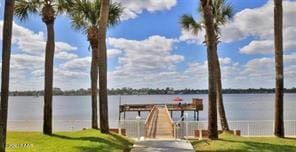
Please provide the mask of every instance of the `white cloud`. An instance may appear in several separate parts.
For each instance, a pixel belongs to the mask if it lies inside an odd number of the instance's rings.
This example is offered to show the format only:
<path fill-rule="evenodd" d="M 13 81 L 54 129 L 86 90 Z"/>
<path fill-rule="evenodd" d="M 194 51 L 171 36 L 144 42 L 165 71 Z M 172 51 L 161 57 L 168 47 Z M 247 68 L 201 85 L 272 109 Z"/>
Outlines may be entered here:
<path fill-rule="evenodd" d="M 43 57 L 30 55 L 24 54 L 14 54 L 12 55 L 11 56 L 11 69 L 14 70 L 31 70 L 43 68 L 44 64 L 44 59 Z"/>
<path fill-rule="evenodd" d="M 73 71 L 69 70 L 57 69 L 55 72 L 56 77 L 61 81 L 70 80 L 70 81 L 73 80 L 71 81 L 75 80 L 74 81 L 78 79 L 83 79 L 87 80 L 87 79 L 90 75 L 89 76 L 89 72 Z"/>
<path fill-rule="evenodd" d="M 122 53 L 122 51 L 118 49 L 108 49 L 107 52 L 107 56 L 110 58 L 117 57 L 121 55 Z"/>
<path fill-rule="evenodd" d="M 274 83 L 275 81 L 274 77 L 275 75 L 274 58 L 268 57 L 256 58 L 249 61 L 245 64 L 240 64 L 234 61 L 228 57 L 218 59 L 220 60 L 222 82 L 223 88 L 254 88 L 267 87 L 271 88 L 274 87 Z M 184 72 L 180 72 L 177 74 L 184 76 L 184 78 L 181 82 L 182 86 L 181 88 L 187 87 L 190 88 L 207 88 L 208 78 L 208 68 L 207 61 L 202 63 L 198 62 L 190 63 L 187 68 Z M 285 87 L 290 88 L 296 85 L 295 79 L 296 75 L 296 54 L 284 55 L 285 66 L 284 70 L 285 80 Z M 174 84 L 175 86 L 178 84 Z"/>
<path fill-rule="evenodd" d="M 32 89 L 36 88 L 37 89 L 41 88 L 41 84 L 42 80 L 41 81 L 40 77 L 36 77 L 32 74 L 31 76 L 31 71 L 39 71 L 43 69 L 44 67 L 44 58 L 40 56 L 31 55 L 25 54 L 12 54 L 11 57 L 11 71 L 10 75 L 11 81 L 10 79 L 11 84 L 11 88 L 14 90 Z"/>
<path fill-rule="evenodd" d="M 20 49 L 20 51 L 30 54 L 37 55 L 43 55 L 45 51 L 46 40 L 45 36 L 43 32 L 34 32 L 31 30 L 27 28 L 21 26 L 15 23 L 13 23 L 12 42 L 15 45 Z M 67 52 L 77 50 L 77 47 L 76 47 L 64 42 L 59 42 L 58 40 L 55 44 L 57 53 L 62 52 Z M 0 30 L 1 28 L 0 35 L 0 40 L 2 40 L 2 33 L 3 25 L 3 21 L 0 21 Z"/>
<path fill-rule="evenodd" d="M 264 57 L 260 58 L 256 58 L 249 61 L 243 66 L 241 67 L 240 72 L 236 73 L 234 73 L 236 79 L 240 79 L 241 84 L 237 85 L 240 87 L 274 87 L 275 75 L 275 67 L 274 58 L 272 57 Z M 284 69 L 285 83 L 285 87 L 293 87 L 296 85 L 295 80 L 296 72 L 295 74 L 296 54 L 294 53 L 292 54 L 284 55 Z"/>
<path fill-rule="evenodd" d="M 246 54 L 270 54 L 274 49 L 273 43 L 274 44 L 273 40 L 255 40 L 251 42 L 247 45 L 240 49 L 240 52 Z"/>
<path fill-rule="evenodd" d="M 184 75 L 188 75 L 186 76 L 190 79 L 188 80 L 184 80 L 184 82 L 187 82 L 187 87 L 190 88 L 190 85 L 194 86 L 197 88 L 207 88 L 208 78 L 208 62 L 206 61 L 202 63 L 198 62 L 191 63 L 189 64 L 187 69 L 184 71 Z M 221 76 L 223 83 L 224 81 L 223 86 L 225 88 L 230 87 L 232 84 L 233 86 L 234 78 L 237 76 L 241 69 L 241 67 L 238 63 L 233 61 L 231 58 L 227 57 L 223 58 L 219 58 L 221 70 Z"/>
<path fill-rule="evenodd" d="M 239 39 L 242 39 L 248 36 L 258 36 L 261 38 L 267 37 L 271 35 L 272 35 L 273 31 L 273 2 L 270 0 L 263 6 L 258 8 L 250 9 L 245 9 L 235 14 L 235 15 L 232 22 L 227 23 L 222 29 L 222 40 L 225 42 L 230 42 L 235 41 Z"/>
<path fill-rule="evenodd" d="M 168 10 L 170 9 L 177 4 L 177 0 L 115 0 L 112 2 L 117 2 L 121 3 L 124 8 L 125 8 L 122 16 L 122 20 L 133 19 L 135 18 L 144 11 L 152 12 L 164 10 Z"/>
<path fill-rule="evenodd" d="M 266 4 L 261 7 L 252 9 L 245 9 L 235 14 L 233 21 L 232 21 L 227 24 L 222 29 L 222 42 L 231 42 L 243 39 L 252 36 L 254 39 L 247 45 L 240 49 L 240 52 L 244 54 L 271 54 L 274 52 L 273 39 L 273 33 L 274 35 L 273 26 L 273 1 L 269 0 Z M 293 19 L 296 18 L 296 1 L 285 0 L 283 1 L 284 21 L 284 47 L 285 51 L 292 51 L 296 49 L 296 44 L 294 43 L 296 40 L 296 20 Z"/>
<path fill-rule="evenodd" d="M 187 43 L 191 43 L 202 44 L 204 42 L 204 38 L 205 32 L 204 30 L 200 31 L 196 36 L 196 34 L 192 34 L 195 32 L 191 31 L 184 30 L 182 28 L 181 32 L 181 36 L 179 38 L 180 41 L 186 41 Z"/>
<path fill-rule="evenodd" d="M 11 81 L 11 88 L 14 90 L 29 90 L 42 89 L 43 84 L 44 66 L 45 43 L 46 39 L 43 32 L 35 32 L 29 29 L 19 25 L 15 23 L 13 23 L 12 43 L 13 47 L 18 49 L 12 51 L 11 60 L 11 75 L 10 73 Z M 65 42 L 57 41 L 55 45 L 56 45 L 55 55 L 55 59 L 61 59 L 55 66 L 64 62 L 68 60 L 72 60 L 78 58 L 78 55 L 71 52 L 77 50 L 77 47 L 71 45 Z M 77 77 L 78 74 L 83 75 L 83 73 L 78 73 L 76 74 L 73 72 L 55 68 L 55 71 L 61 71 L 65 73 L 64 75 L 54 72 L 55 83 L 61 82 L 67 80 L 67 82 L 69 81 L 68 85 L 71 84 L 71 80 L 66 79 L 65 75 L 69 78 L 70 76 Z M 2 42 L 2 37 L 3 21 L 0 21 L 0 39 Z"/>
<path fill-rule="evenodd" d="M 89 57 L 81 57 L 83 58 L 79 58 L 71 60 L 61 65 L 61 68 L 65 70 L 80 71 L 85 71 L 89 70 L 91 61 L 91 58 Z"/>
<path fill-rule="evenodd" d="M 265 58 L 259 58 L 253 59 L 247 62 L 246 66 L 245 64 L 245 68 L 242 73 L 242 74 L 257 78 L 265 78 L 273 75 L 274 71 L 274 62 L 272 58 L 268 58 L 264 57 Z"/>
<path fill-rule="evenodd" d="M 144 71 L 146 72 L 167 70 L 173 70 L 176 64 L 184 60 L 183 56 L 172 54 L 174 39 L 168 39 L 164 37 L 160 36 L 152 36 L 142 41 L 122 39 L 109 38 L 109 43 L 112 47 L 120 49 L 124 51 L 124 56 L 119 57 L 119 61 L 120 67 L 118 67 L 118 70 L 128 70 L 123 72 L 137 72 Z"/>
<path fill-rule="evenodd" d="M 69 60 L 73 59 L 78 58 L 78 55 L 73 53 L 63 52 L 58 52 L 57 54 L 56 52 L 55 58 L 63 60 Z"/>
<path fill-rule="evenodd" d="M 113 77 L 116 85 L 122 81 L 129 82 L 130 85 L 135 84 L 152 82 L 157 76 L 166 73 L 176 72 L 176 65 L 184 60 L 184 56 L 173 54 L 173 48 L 174 44 L 177 40 L 168 38 L 161 36 L 155 35 L 143 40 L 131 40 L 120 38 L 119 39 L 113 38 L 108 39 L 109 46 L 113 48 L 123 50 L 122 56 L 118 57 L 118 61 L 119 65 L 115 69 L 114 71 L 109 74 Z"/>
<path fill-rule="evenodd" d="M 219 61 L 221 65 L 228 65 L 232 63 L 232 62 L 231 58 L 227 57 L 223 58 L 219 58 Z"/>

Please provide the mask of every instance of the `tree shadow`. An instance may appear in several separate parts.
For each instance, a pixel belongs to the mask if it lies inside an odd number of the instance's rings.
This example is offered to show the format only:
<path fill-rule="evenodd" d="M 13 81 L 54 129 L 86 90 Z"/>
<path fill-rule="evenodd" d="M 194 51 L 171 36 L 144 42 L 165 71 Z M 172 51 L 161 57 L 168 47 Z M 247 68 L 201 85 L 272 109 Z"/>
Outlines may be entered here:
<path fill-rule="evenodd" d="M 295 140 L 295 146 L 289 145 L 283 142 L 284 143 L 278 142 L 280 143 L 268 143 L 264 142 L 264 137 L 261 142 L 250 141 L 246 141 L 227 139 L 219 139 L 216 141 L 222 141 L 226 146 L 226 144 L 237 143 L 244 145 L 238 148 L 236 147 L 226 149 L 216 150 L 214 151 L 218 152 L 236 152 L 255 151 L 260 151 L 279 152 L 296 152 L 296 139 L 294 138 L 285 138 L 283 139 Z M 211 143 L 211 141 L 205 140 L 200 140 L 198 141 L 193 141 L 192 143 L 193 145 L 204 144 L 210 145 Z M 207 152 L 212 151 L 214 150 L 198 150 L 198 149 L 195 151 L 202 152 Z"/>
<path fill-rule="evenodd" d="M 89 146 L 77 146 L 76 149 L 77 147 L 80 151 L 87 152 L 97 151 L 104 152 L 110 152 L 111 149 L 115 149 L 122 150 L 125 152 L 131 151 L 130 150 L 131 147 L 130 147 L 133 143 L 130 141 L 126 139 L 121 136 L 114 133 L 110 133 L 109 136 L 114 138 L 114 140 L 110 139 L 110 140 L 104 138 L 91 136 L 79 137 L 72 137 L 64 135 L 54 134 L 51 136 L 54 137 L 68 140 L 87 141 L 97 143 L 102 143 L 100 144 L 93 144 Z M 110 146 L 105 146 L 105 145 L 109 145 Z"/>
<path fill-rule="evenodd" d="M 76 147 L 80 150 L 78 151 L 85 152 L 110 152 L 113 150 L 109 147 L 99 146 L 91 146 L 93 147 L 85 146 L 78 146 Z M 127 147 L 125 147 L 121 149 L 117 149 L 117 151 L 122 150 L 122 152 L 130 152 L 131 150 L 131 148 Z"/>

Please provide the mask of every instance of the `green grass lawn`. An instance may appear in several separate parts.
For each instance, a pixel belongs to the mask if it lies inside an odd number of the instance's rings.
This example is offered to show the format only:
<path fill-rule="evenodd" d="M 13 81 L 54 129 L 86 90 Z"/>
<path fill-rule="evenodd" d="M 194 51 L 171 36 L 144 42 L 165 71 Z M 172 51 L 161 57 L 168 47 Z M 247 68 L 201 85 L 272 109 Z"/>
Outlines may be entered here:
<path fill-rule="evenodd" d="M 279 139 L 281 138 L 271 137 L 243 137 L 235 136 L 223 133 L 219 138 L 219 140 L 213 140 L 215 141 L 208 140 L 192 141 L 193 148 L 197 151 L 202 151 L 206 152 L 207 151 L 228 152 L 246 152 L 250 151 L 255 152 L 259 151 L 260 152 L 296 152 L 296 139 L 291 138 Z"/>
<path fill-rule="evenodd" d="M 60 132 L 56 133 L 52 136 L 43 135 L 39 132 L 9 132 L 8 134 L 7 145 L 8 143 L 7 150 L 9 152 L 82 152 L 91 152 L 95 151 L 104 152 L 116 152 L 129 151 L 133 144 L 133 141 L 126 138 L 122 136 L 115 134 L 111 134 L 107 135 L 103 134 L 98 130 L 83 130 L 85 131 L 69 132 Z M 32 146 L 22 147 L 15 147 L 18 146 L 23 146 L 18 144 L 32 144 Z"/>

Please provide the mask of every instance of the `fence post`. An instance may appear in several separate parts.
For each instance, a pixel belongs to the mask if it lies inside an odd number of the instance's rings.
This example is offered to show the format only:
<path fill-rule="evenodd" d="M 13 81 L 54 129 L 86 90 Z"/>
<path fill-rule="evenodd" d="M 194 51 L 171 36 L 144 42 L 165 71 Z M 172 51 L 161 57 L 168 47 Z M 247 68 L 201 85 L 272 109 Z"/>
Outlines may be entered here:
<path fill-rule="evenodd" d="M 250 136 L 250 123 L 249 125 L 250 122 L 248 120 L 248 136 Z"/>
<path fill-rule="evenodd" d="M 174 122 L 173 127 L 174 131 L 174 135 L 175 139 L 177 139 L 176 134 L 176 124 Z"/>
<path fill-rule="evenodd" d="M 272 124 L 273 122 L 273 128 L 272 133 L 273 135 L 275 128 L 275 124 L 273 119 Z"/>
<path fill-rule="evenodd" d="M 140 121 L 141 117 L 139 116 L 136 117 L 137 123 L 137 135 L 139 141 L 140 139 Z"/>
<path fill-rule="evenodd" d="M 72 131 L 74 131 L 74 124 L 75 120 L 73 120 L 72 119 L 71 124 Z"/>
<path fill-rule="evenodd" d="M 202 129 L 199 129 L 199 140 L 201 140 L 203 136 L 202 135 Z"/>
<path fill-rule="evenodd" d="M 185 126 L 186 124 L 185 129 L 186 138 L 188 138 L 188 113 L 185 113 L 185 122 L 186 123 Z"/>

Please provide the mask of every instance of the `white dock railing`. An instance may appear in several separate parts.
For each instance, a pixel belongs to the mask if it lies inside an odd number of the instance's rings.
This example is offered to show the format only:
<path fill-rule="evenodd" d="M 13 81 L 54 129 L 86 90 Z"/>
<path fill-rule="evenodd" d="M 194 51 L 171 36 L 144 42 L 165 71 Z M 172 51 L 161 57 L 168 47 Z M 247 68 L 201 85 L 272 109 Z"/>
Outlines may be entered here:
<path fill-rule="evenodd" d="M 239 120 L 235 121 L 228 121 L 231 130 L 241 130 L 241 136 L 273 136 L 273 120 Z M 53 120 L 53 131 L 76 131 L 81 130 L 84 128 L 90 128 L 91 120 Z M 8 120 L 8 131 L 42 131 L 42 120 Z M 187 136 L 194 136 L 194 131 L 199 129 L 203 129 L 207 130 L 207 121 L 187 121 L 187 128 L 186 126 L 186 122 L 180 122 L 180 126 L 178 132 L 180 133 L 179 137 L 184 137 L 187 132 Z M 116 121 L 109 121 L 110 128 L 115 128 L 119 127 L 125 129 L 127 136 L 134 137 L 138 136 L 138 120 L 121 120 L 120 122 Z M 285 136 L 292 136 L 296 137 L 296 120 L 285 120 Z M 140 120 L 140 136 L 144 136 L 145 132 L 145 120 Z M 218 124 L 218 128 L 221 129 L 221 128 Z"/>

